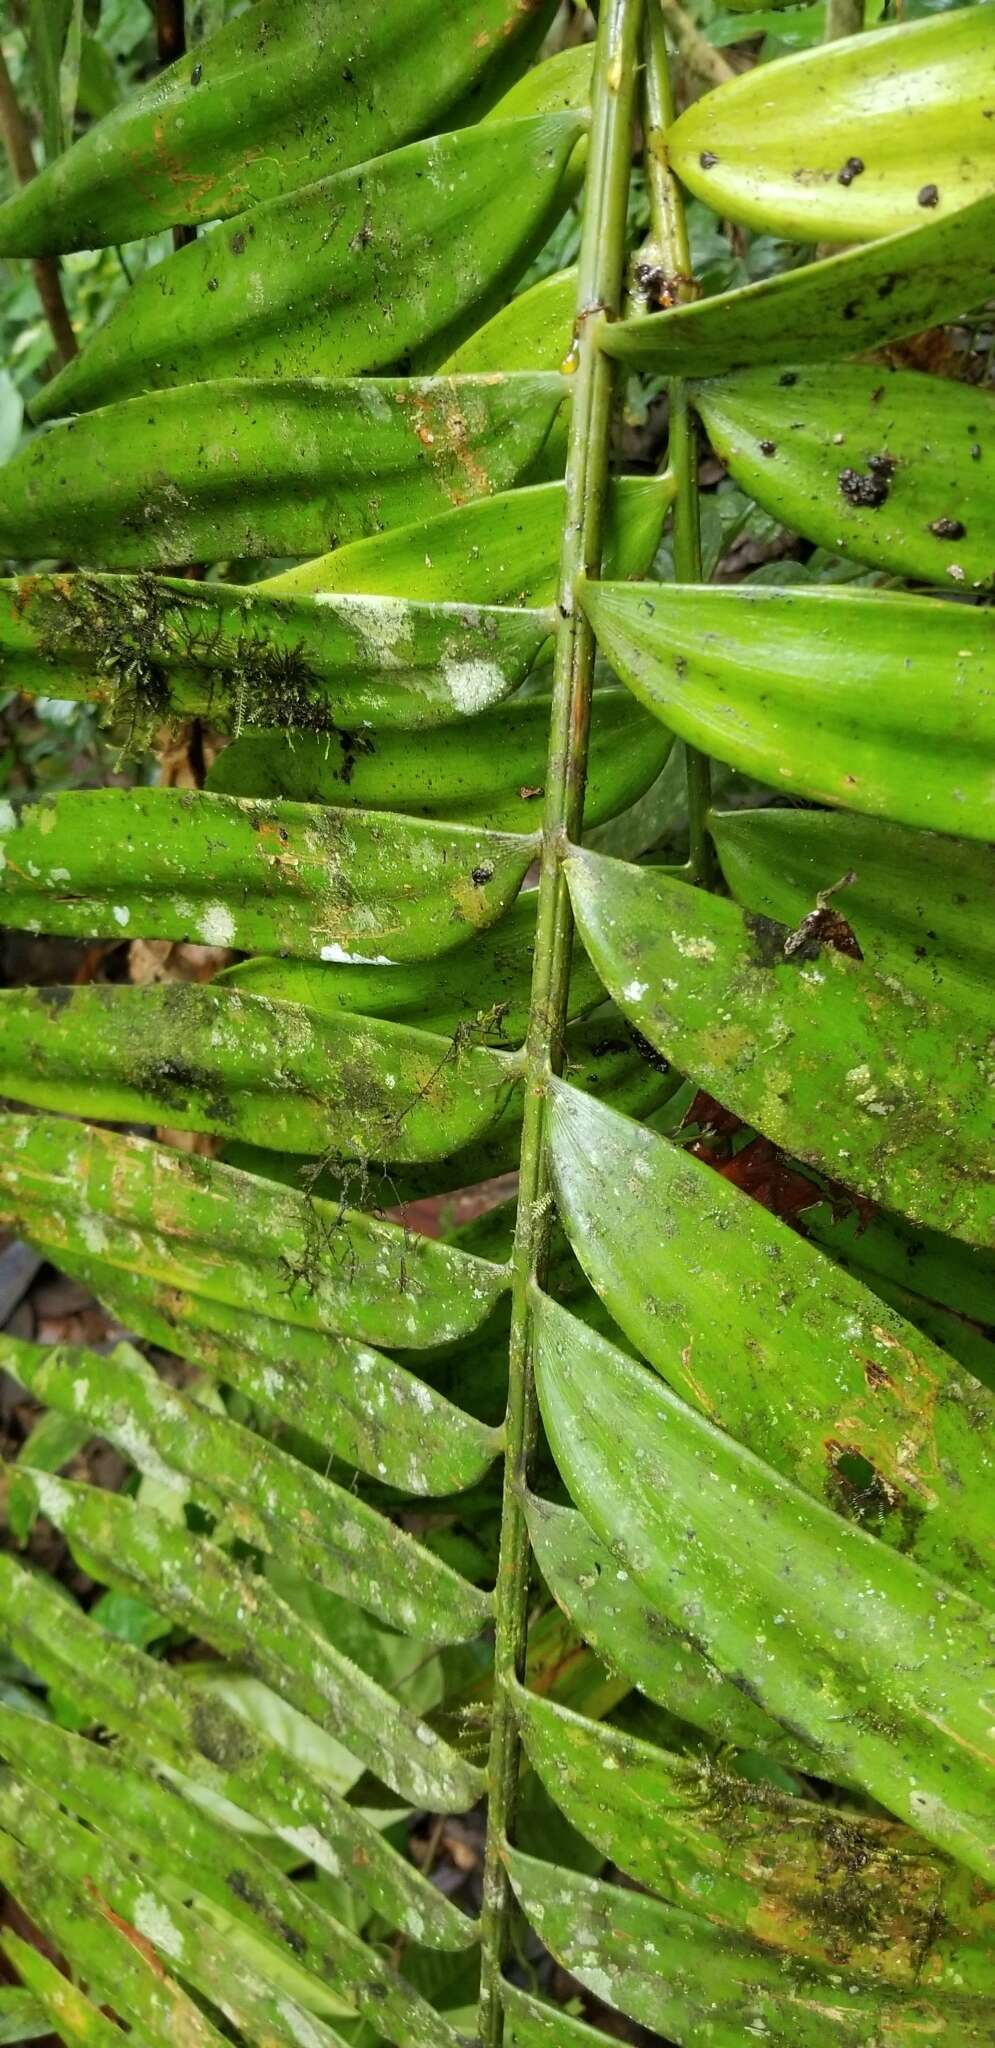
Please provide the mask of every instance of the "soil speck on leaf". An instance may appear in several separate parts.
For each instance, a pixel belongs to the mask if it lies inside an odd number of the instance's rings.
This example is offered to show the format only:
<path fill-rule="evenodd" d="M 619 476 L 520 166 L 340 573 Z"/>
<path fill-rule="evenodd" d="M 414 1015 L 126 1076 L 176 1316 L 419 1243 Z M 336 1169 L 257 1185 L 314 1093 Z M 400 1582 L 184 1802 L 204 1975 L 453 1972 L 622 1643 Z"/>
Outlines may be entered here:
<path fill-rule="evenodd" d="M 890 488 L 890 475 L 870 470 L 868 474 L 849 467 L 840 472 L 838 482 L 840 492 L 849 503 L 857 507 L 875 509 L 880 508 L 887 500 Z"/>

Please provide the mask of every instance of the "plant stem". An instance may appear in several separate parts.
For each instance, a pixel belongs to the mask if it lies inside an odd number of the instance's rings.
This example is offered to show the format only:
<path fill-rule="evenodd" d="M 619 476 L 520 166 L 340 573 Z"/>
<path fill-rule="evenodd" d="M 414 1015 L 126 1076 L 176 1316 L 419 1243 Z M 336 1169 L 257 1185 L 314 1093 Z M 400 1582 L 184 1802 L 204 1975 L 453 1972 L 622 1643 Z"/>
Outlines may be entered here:
<path fill-rule="evenodd" d="M 186 41 L 184 10 L 184 0 L 156 0 L 156 22 L 158 55 L 161 63 L 170 63 L 185 53 Z"/>
<path fill-rule="evenodd" d="M 530 1299 L 531 1284 L 544 1276 L 550 1237 L 550 1197 L 545 1142 L 546 1092 L 549 1075 L 560 1068 L 568 1002 L 572 923 L 561 863 L 567 842 L 578 836 L 582 822 L 595 648 L 590 628 L 575 598 L 579 580 L 600 573 L 614 393 L 613 366 L 598 345 L 603 324 L 618 313 L 626 250 L 626 206 L 630 171 L 642 0 L 602 0 L 598 28 L 591 138 L 584 201 L 575 338 L 568 362 L 575 362 L 545 804 L 525 1082 L 518 1213 L 512 1264 L 512 1299 L 502 1535 L 495 1603 L 495 1702 L 489 1768 L 489 1817 L 482 1919 L 483 1944 L 479 2036 L 480 2048 L 497 2048 L 503 2037 L 501 1974 L 508 1943 L 511 1901 L 502 1851 L 513 1835 L 519 1764 L 519 1737 L 511 1683 L 524 1677 L 531 1560 L 521 1490 L 527 1482 L 537 1433 Z"/>
<path fill-rule="evenodd" d="M 827 10 L 824 40 L 828 42 L 862 32 L 865 25 L 864 0 L 827 0 Z"/>
<path fill-rule="evenodd" d="M 704 37 L 678 0 L 659 0 L 661 16 L 672 34 L 675 47 L 690 69 L 709 86 L 719 85 L 736 76 L 735 68 Z"/>
<path fill-rule="evenodd" d="M 25 186 L 36 174 L 30 134 L 17 98 L 6 62 L 0 48 L 0 133 L 13 176 L 18 185 Z M 51 255 L 33 259 L 32 268 L 42 305 L 52 336 L 58 364 L 63 365 L 78 353 L 78 346 L 64 298 L 58 260 Z"/>
<path fill-rule="evenodd" d="M 186 52 L 185 0 L 155 0 L 155 8 L 158 56 L 161 64 L 170 64 Z M 175 225 L 172 231 L 174 250 L 191 244 L 196 238 L 196 229 L 188 225 Z"/>
<path fill-rule="evenodd" d="M 666 160 L 666 134 L 674 118 L 673 93 L 662 16 L 651 6 L 645 28 L 644 109 L 646 169 L 652 238 L 660 254 L 666 305 L 683 303 L 699 295 L 694 281 L 683 194 Z M 676 482 L 673 522 L 674 569 L 678 583 L 700 583 L 702 572 L 699 518 L 697 436 L 685 379 L 672 377 L 669 384 L 669 436 L 668 461 Z M 710 798 L 710 766 L 708 756 L 689 746 L 686 750 L 689 833 L 688 879 L 699 885 L 708 883 L 713 869 L 706 822 Z"/>

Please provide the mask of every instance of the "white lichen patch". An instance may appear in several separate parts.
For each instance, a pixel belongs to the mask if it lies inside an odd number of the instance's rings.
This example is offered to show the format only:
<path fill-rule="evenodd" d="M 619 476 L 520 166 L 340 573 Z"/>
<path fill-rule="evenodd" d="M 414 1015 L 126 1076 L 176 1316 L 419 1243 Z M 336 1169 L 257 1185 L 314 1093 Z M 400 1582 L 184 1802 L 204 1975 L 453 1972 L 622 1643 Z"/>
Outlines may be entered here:
<path fill-rule="evenodd" d="M 710 962 L 716 958 L 716 947 L 715 942 L 705 937 L 689 936 L 672 931 L 671 936 L 675 948 L 683 957 L 697 961 Z"/>
<path fill-rule="evenodd" d="M 59 1518 L 70 1510 L 72 1503 L 72 1497 L 68 1488 L 57 1477 L 36 1470 L 32 1475 L 32 1481 L 40 1512 L 58 1526 Z"/>
<path fill-rule="evenodd" d="M 483 659 L 460 660 L 444 657 L 441 664 L 444 681 L 454 707 L 465 715 L 472 716 L 502 699 L 506 689 L 505 675 L 497 663 Z"/>
<path fill-rule="evenodd" d="M 353 965 L 395 965 L 388 956 L 378 955 L 369 956 L 347 951 L 333 941 L 320 948 L 320 957 L 322 961 Z"/>
<path fill-rule="evenodd" d="M 236 928 L 233 916 L 230 910 L 225 904 L 218 902 L 205 907 L 199 918 L 197 928 L 200 937 L 205 944 L 220 947 L 229 947 L 234 945 Z"/>
<path fill-rule="evenodd" d="M 78 1227 L 79 1233 L 88 1250 L 98 1256 L 106 1249 L 107 1241 L 105 1229 L 100 1219 L 92 1213 L 83 1212 L 78 1219 Z"/>
<path fill-rule="evenodd" d="M 334 609 L 342 626 L 358 642 L 362 657 L 374 667 L 393 669 L 401 667 L 411 656 L 413 613 L 411 604 L 404 600 L 373 595 L 326 593 L 315 593 L 315 603 Z"/>
<path fill-rule="evenodd" d="M 158 1950 L 178 1961 L 182 1956 L 184 1951 L 183 1937 L 172 1919 L 166 1906 L 151 1893 L 141 1893 L 136 1900 L 133 1911 L 133 1922 L 138 1932 L 146 1938 Z"/>

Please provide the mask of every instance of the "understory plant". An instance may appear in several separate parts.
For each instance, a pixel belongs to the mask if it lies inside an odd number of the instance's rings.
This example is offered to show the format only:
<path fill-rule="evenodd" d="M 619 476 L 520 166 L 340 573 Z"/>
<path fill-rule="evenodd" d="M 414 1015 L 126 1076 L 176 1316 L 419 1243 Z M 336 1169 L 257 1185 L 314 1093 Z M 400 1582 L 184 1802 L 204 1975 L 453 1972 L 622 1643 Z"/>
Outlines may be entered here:
<path fill-rule="evenodd" d="M 543 0 L 257 0 L 98 121 L 0 209 L 0 253 L 41 259 L 189 227 L 33 401 L 36 433 L 0 472 L 0 553 L 29 569 L 0 587 L 2 686 L 97 706 L 126 747 L 189 719 L 223 737 L 202 788 L 107 787 L 0 805 L 0 919 L 19 932 L 221 947 L 230 961 L 211 981 L 101 982 L 0 992 L 0 1214 L 131 1333 L 109 1354 L 0 1337 L 0 1361 L 43 1409 L 8 1480 L 10 1546 L 0 1557 L 0 1879 L 46 1942 L 2 1936 L 21 1985 L 7 2020 L 86 2048 L 264 2043 L 266 2048 L 599 2048 L 617 2017 L 689 2048 L 966 2048 L 995 2036 L 992 1537 L 995 1532 L 995 1153 L 992 1140 L 995 775 L 995 413 L 971 341 L 995 282 L 995 10 L 983 4 L 878 28 L 743 70 L 677 113 L 658 0 L 601 0 L 596 39 L 539 59 L 555 9 Z M 485 1814 L 480 1914 L 466 1913 L 408 1852 L 413 1817 Z M 688 201 L 792 260 L 710 297 L 697 284 Z M 63 1537 L 85 1580 L 130 1603 L 130 1631 L 17 1553 L 39 1515 Z M 620 422 L 667 400 L 666 466 L 626 470 Z M 93 1437 L 115 1445 L 131 1475 L 119 1491 L 64 1471 Z M 779 540 L 738 582 L 715 570 L 737 531 Z M 449 1229 L 438 1197 L 488 1184 L 473 1221 Z M 434 1198 L 441 1236 L 414 1227 Z"/>

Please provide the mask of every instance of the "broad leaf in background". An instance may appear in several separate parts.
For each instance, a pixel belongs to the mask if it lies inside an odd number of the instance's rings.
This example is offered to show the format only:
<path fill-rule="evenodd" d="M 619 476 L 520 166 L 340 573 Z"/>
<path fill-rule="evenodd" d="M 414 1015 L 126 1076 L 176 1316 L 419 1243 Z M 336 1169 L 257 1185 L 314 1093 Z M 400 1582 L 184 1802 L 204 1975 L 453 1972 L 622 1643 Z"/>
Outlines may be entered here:
<path fill-rule="evenodd" d="M 267 581 L 265 589 L 273 594 L 300 595 L 316 592 L 367 593 L 397 598 L 502 605 L 549 604 L 556 594 L 564 503 L 563 482 L 550 482 L 475 500 L 463 507 L 351 543 Z M 665 515 L 674 495 L 671 476 L 618 478 L 610 494 L 606 546 L 606 572 L 622 579 L 646 573 L 659 544 Z"/>
<path fill-rule="evenodd" d="M 988 611 L 884 592 L 748 588 L 701 590 L 693 585 L 591 585 L 583 598 L 605 655 L 638 698 L 682 738 L 726 761 L 747 775 L 802 796 L 903 823 L 986 840 L 995 833 L 995 790 L 991 769 L 995 740 L 995 622 Z M 836 883 L 850 863 L 822 883 Z"/>
<path fill-rule="evenodd" d="M 846 879 L 845 887 L 831 901 L 853 927 L 865 959 L 957 1009 L 967 1002 L 984 1022 L 990 1021 L 992 978 L 995 973 L 995 866 L 988 846 L 837 812 L 771 809 L 711 814 L 711 832 L 730 891 L 746 908 L 796 928 L 811 914 L 821 895 Z"/>
<path fill-rule="evenodd" d="M 470 1046 L 456 1049 L 449 1040 L 405 1025 L 340 1015 L 324 1019 L 298 1003 L 177 982 L 147 989 L 107 986 L 0 991 L 0 1089 L 14 1100 L 114 1121 L 143 1122 L 211 1132 L 284 1153 L 322 1153 L 400 1161 L 445 1158 L 484 1135 L 500 1117 L 520 1083 L 520 1063 L 506 1053 Z"/>
<path fill-rule="evenodd" d="M 16 1217 L 28 1238 L 38 1233 L 49 1246 L 100 1256 L 239 1309 L 266 1315 L 276 1306 L 286 1322 L 380 1345 L 417 1348 L 458 1338 L 479 1326 L 508 1284 L 505 1269 L 353 1210 L 307 1197 L 211 1160 L 174 1153 L 143 1140 L 60 1119 L 7 1115 L 0 1124 L 0 1214 Z"/>
<path fill-rule="evenodd" d="M 577 115 L 545 115 L 530 120 L 495 123 L 418 143 L 240 215 L 235 229 L 221 224 L 144 275 L 80 355 L 46 387 L 30 409 L 36 422 L 152 390 L 226 377 L 339 377 L 385 370 L 523 269 L 554 218 L 564 170 L 584 125 Z M 390 288 L 393 276 L 404 279 L 402 292 Z"/>
<path fill-rule="evenodd" d="M 566 391 L 566 379 L 549 374 L 434 380 L 224 380 L 123 401 L 55 428 L 5 465 L 0 496 L 0 550 L 16 559 L 58 554 L 85 565 L 109 561 L 115 567 L 172 566 L 184 561 L 315 553 L 363 535 L 506 488 L 517 481 L 541 449 Z"/>
<path fill-rule="evenodd" d="M 822 1750 L 828 1775 L 839 1768 L 899 1818 L 990 1883 L 995 1869 L 988 1817 L 990 1743 L 983 1698 L 995 1616 L 801 1492 L 687 1406 L 654 1376 L 547 1298 L 538 1303 L 538 1383 L 543 1419 L 556 1462 L 576 1502 L 620 1566 L 628 1569 L 664 1617 L 771 1711 Z"/>
<path fill-rule="evenodd" d="M 574 1088 L 559 1088 L 555 1097 L 552 1131 L 553 1167 L 560 1214 L 584 1270 L 621 1329 L 684 1399 L 796 1484 L 982 1600 L 990 1584 L 995 1515 L 985 1439 L 995 1435 L 995 1399 L 860 1285 L 707 1166 L 649 1130 L 626 1121 Z M 767 1279 L 773 1268 L 779 1276 L 773 1299 Z"/>
<path fill-rule="evenodd" d="M 747 371 L 696 388 L 695 402 L 715 448 L 737 482 L 784 523 L 828 549 L 934 586 L 989 590 L 995 580 L 995 519 L 985 466 L 995 449 L 995 395 L 939 378 L 871 366 L 835 365 L 832 369 Z"/>
<path fill-rule="evenodd" d="M 713 209 L 762 230 L 808 241 L 859 241 L 915 225 L 932 212 L 948 213 L 990 190 L 995 163 L 990 117 L 990 76 L 995 53 L 995 16 L 983 4 L 943 13 L 931 19 L 879 29 L 872 37 L 850 37 L 752 69 L 699 100 L 680 117 L 668 135 L 668 158 L 681 180 Z"/>
<path fill-rule="evenodd" d="M 46 161 L 50 164 L 59 157 L 65 146 L 67 120 L 71 128 L 73 106 L 65 108 L 63 102 L 62 72 L 69 41 L 78 40 L 78 28 L 74 19 L 81 11 L 80 0 L 28 0 L 27 13 L 28 42 L 42 109 L 43 137 Z"/>
<path fill-rule="evenodd" d="M 535 853 L 535 839 L 425 820 L 161 789 L 76 792 L 0 810 L 0 849 L 4 856 L 4 916 L 8 925 L 81 936 L 154 936 L 250 950 L 285 951 L 306 958 L 366 964 L 430 958 L 462 944 L 501 915 L 517 894 Z"/>
<path fill-rule="evenodd" d="M 307 803 L 359 806 L 476 824 L 490 830 L 530 833 L 534 830 L 544 785 L 549 699 L 545 692 L 481 713 L 472 721 L 420 733 L 416 750 L 403 727 L 345 731 L 329 740 L 296 733 L 251 735 L 238 739 L 217 758 L 208 778 L 208 788 L 234 795 L 286 797 Z M 668 759 L 673 738 L 624 691 L 607 689 L 595 692 L 585 816 L 592 827 L 629 808 L 654 783 Z"/>
<path fill-rule="evenodd" d="M 826 260 L 781 273 L 744 288 L 644 318 L 617 323 L 605 337 L 608 353 L 645 369 L 699 377 L 714 376 L 765 363 L 782 363 L 787 349 L 794 363 L 828 361 L 843 355 L 855 355 L 897 337 L 920 332 L 982 305 L 995 285 L 995 198 L 986 195 L 950 214 L 922 222 Z"/>
<path fill-rule="evenodd" d="M 827 942 L 816 946 L 813 959 L 787 929 L 655 871 L 577 851 L 566 864 L 571 897 L 580 932 L 598 973 L 629 1019 L 665 1056 L 723 1103 L 789 1152 L 913 1219 L 980 1245 L 995 1247 L 995 1186 L 990 1073 L 976 1043 L 961 1036 L 956 1012 L 924 999 Z"/>
<path fill-rule="evenodd" d="M 351 0 L 330 19 L 322 0 L 285 0 L 275 14 L 268 0 L 254 5 L 121 104 L 0 213 L 0 248 L 4 255 L 97 246 L 148 234 L 177 220 L 209 222 L 368 158 L 426 129 L 508 57 L 510 31 L 519 65 L 527 65 L 553 7 L 547 3 L 508 14 L 505 0 L 392 0 L 389 19 L 377 0 Z"/>
<path fill-rule="evenodd" d="M 405 728 L 466 718 L 509 695 L 520 684 L 548 635 L 549 620 L 540 614 L 467 604 L 431 605 L 388 597 L 323 593 L 321 598 L 270 595 L 265 589 L 179 579 L 84 575 L 30 576 L 0 586 L 0 668 L 5 684 L 31 694 L 48 694 L 56 685 L 62 697 L 96 702 L 137 727 L 167 718 L 204 714 L 220 732 L 246 727 L 342 734 L 345 747 L 352 727 L 380 723 Z"/>

